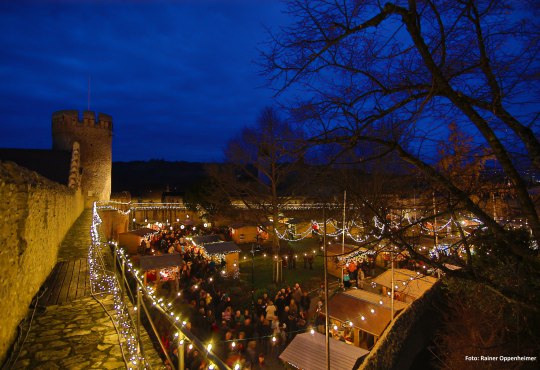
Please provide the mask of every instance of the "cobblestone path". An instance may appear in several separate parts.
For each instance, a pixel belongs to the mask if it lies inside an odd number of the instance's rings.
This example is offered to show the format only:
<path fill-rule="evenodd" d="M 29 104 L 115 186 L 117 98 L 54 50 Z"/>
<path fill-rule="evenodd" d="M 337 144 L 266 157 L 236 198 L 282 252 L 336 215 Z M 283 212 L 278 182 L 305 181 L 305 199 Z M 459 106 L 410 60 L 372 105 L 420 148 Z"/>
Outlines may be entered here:
<path fill-rule="evenodd" d="M 114 312 L 112 296 L 101 296 L 100 300 L 103 306 L 94 297 L 85 297 L 59 305 L 54 305 L 36 310 L 28 335 L 15 364 L 12 369 L 126 369 L 122 355 L 118 336 L 113 324 L 104 307 L 110 312 Z M 91 210 L 85 210 L 69 231 L 62 243 L 59 253 L 59 261 L 82 258 L 87 256 L 90 239 L 89 231 L 92 219 Z M 146 355 L 153 369 L 161 369 L 163 364 L 151 345 L 147 334 L 144 330 L 141 334 Z"/>
<path fill-rule="evenodd" d="M 85 209 L 70 229 L 64 238 L 59 249 L 58 256 L 58 261 L 65 261 L 74 259 L 85 258 L 88 256 L 88 247 L 91 243 L 90 228 L 92 221 L 92 209 Z"/>

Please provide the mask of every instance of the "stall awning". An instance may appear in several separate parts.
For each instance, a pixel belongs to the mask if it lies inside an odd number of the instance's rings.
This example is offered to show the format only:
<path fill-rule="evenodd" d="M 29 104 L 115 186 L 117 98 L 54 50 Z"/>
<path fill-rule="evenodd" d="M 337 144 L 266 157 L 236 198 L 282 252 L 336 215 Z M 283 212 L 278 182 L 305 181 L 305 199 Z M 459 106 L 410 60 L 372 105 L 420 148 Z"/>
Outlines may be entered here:
<path fill-rule="evenodd" d="M 326 355 L 325 336 L 318 333 L 305 333 L 298 334 L 281 354 L 279 358 L 284 361 L 299 369 L 314 370 L 326 370 Z M 365 356 L 370 351 L 330 338 L 330 352 L 331 354 L 330 369 L 335 370 L 348 370 L 357 369 L 361 362 L 361 358 Z"/>
<path fill-rule="evenodd" d="M 168 267 L 177 266 L 182 263 L 182 258 L 180 253 L 171 253 L 173 254 L 168 254 L 152 256 L 153 255 L 147 256 L 140 256 L 140 268 L 143 270 L 160 269 Z"/>

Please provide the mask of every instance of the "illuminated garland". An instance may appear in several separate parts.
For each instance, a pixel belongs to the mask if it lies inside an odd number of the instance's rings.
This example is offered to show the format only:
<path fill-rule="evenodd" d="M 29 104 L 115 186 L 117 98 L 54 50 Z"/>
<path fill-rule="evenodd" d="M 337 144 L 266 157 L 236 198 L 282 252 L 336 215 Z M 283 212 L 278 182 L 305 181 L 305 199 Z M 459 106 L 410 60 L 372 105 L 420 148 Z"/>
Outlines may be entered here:
<path fill-rule="evenodd" d="M 120 292 L 118 281 L 112 272 L 105 270 L 102 257 L 94 252 L 102 245 L 99 241 L 98 226 L 102 223 L 97 211 L 98 207 L 94 203 L 93 214 L 93 221 L 91 229 L 92 243 L 89 252 L 89 264 L 91 272 L 90 276 L 92 287 L 96 288 L 94 291 L 113 295 L 114 304 L 116 313 L 116 319 L 119 323 L 122 338 L 121 342 L 126 342 L 129 356 L 130 368 L 135 367 L 147 368 L 148 363 L 142 355 L 138 353 L 139 344 L 135 334 L 135 327 L 133 319 L 130 315 L 128 307 L 122 298 L 121 291 Z M 166 304 L 161 297 L 158 298 L 152 288 L 148 288 L 144 286 L 142 273 L 135 269 L 132 263 L 123 249 L 116 248 L 118 258 L 135 279 L 139 290 L 144 298 L 151 302 L 152 306 L 162 312 L 177 331 L 175 334 L 175 338 L 182 336 L 180 343 L 189 343 L 185 336 L 194 336 L 186 328 L 187 322 L 174 312 L 172 306 L 172 301 Z M 201 353 L 206 353 L 206 358 L 210 355 L 219 359 L 217 355 L 211 351 L 212 346 L 211 342 L 205 346 L 197 346 Z M 217 368 L 216 364 L 210 363 L 208 369 L 213 369 Z M 236 364 L 234 369 L 240 369 L 240 365 Z M 239 269 L 237 268 L 235 274 L 239 274 Z M 194 343 L 189 344 L 191 349 Z M 117 243 L 108 243 L 115 245 Z"/>
<path fill-rule="evenodd" d="M 96 206 L 94 204 L 92 225 L 90 230 L 91 234 L 92 242 L 89 248 L 88 259 L 92 294 L 107 294 L 113 296 L 113 300 L 115 312 L 113 319 L 115 325 L 119 331 L 120 337 L 120 344 L 122 348 L 127 354 L 127 362 L 130 369 L 132 367 L 139 368 L 139 363 L 146 368 L 146 361 L 139 353 L 139 344 L 136 338 L 136 332 L 132 325 L 133 320 L 130 315 L 128 306 L 123 301 L 118 281 L 112 272 L 106 270 L 105 264 L 100 250 L 101 245 L 97 228 L 102 222 L 97 212 Z"/>

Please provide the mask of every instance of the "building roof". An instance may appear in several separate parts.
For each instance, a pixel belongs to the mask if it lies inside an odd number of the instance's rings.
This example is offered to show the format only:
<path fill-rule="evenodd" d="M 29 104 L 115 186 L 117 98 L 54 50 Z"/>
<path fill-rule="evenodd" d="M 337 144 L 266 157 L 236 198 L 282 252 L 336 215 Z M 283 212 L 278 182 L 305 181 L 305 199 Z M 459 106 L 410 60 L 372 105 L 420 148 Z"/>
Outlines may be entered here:
<path fill-rule="evenodd" d="M 36 172 L 41 175 L 53 181 L 67 186 L 69 181 L 70 168 L 71 164 L 71 153 L 68 151 L 53 150 L 37 149 L 22 149 L 0 148 L 0 161 L 11 161 L 16 163 L 21 166 Z"/>
<path fill-rule="evenodd" d="M 206 252 L 209 255 L 222 254 L 226 254 L 230 253 L 239 252 L 241 251 L 239 247 L 233 242 L 227 242 L 219 241 L 221 242 L 209 243 L 205 243 L 205 244 L 201 246 Z"/>
<path fill-rule="evenodd" d="M 284 361 L 299 369 L 320 370 L 326 370 L 326 349 L 325 336 L 319 333 L 304 333 L 296 335 L 294 339 L 280 355 L 279 358 Z M 335 370 L 346 370 L 357 369 L 361 362 L 361 358 L 370 352 L 367 350 L 330 338 L 330 352 L 331 354 L 330 369 Z"/>
<path fill-rule="evenodd" d="M 394 269 L 394 275 L 395 291 L 417 298 L 421 296 L 426 291 L 432 287 L 436 283 L 438 279 L 430 276 L 423 275 L 411 270 L 405 269 Z M 389 288 L 392 286 L 392 270 L 388 270 L 383 273 L 372 280 L 375 283 L 383 286 Z"/>

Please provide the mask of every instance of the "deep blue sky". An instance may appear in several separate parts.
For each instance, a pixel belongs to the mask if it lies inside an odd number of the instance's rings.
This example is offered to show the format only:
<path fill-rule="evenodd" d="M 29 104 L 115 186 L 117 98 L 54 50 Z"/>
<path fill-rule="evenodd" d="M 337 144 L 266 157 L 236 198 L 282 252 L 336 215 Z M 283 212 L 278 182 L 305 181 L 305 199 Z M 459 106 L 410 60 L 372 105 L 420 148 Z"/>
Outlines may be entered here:
<path fill-rule="evenodd" d="M 68 109 L 87 110 L 88 76 L 92 79 L 90 109 L 112 115 L 114 126 L 113 161 L 158 159 L 196 161 L 222 160 L 222 149 L 227 139 L 238 133 L 241 127 L 253 123 L 264 106 L 273 105 L 272 92 L 264 87 L 265 79 L 259 75 L 259 67 L 253 63 L 258 59 L 257 47 L 268 38 L 264 26 L 276 29 L 287 22 L 282 12 L 283 4 L 275 0 L 105 1 L 20 1 L 0 0 L 0 147 L 51 148 L 51 114 L 57 110 Z"/>

